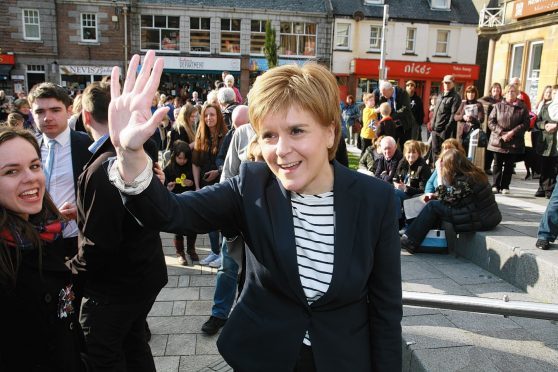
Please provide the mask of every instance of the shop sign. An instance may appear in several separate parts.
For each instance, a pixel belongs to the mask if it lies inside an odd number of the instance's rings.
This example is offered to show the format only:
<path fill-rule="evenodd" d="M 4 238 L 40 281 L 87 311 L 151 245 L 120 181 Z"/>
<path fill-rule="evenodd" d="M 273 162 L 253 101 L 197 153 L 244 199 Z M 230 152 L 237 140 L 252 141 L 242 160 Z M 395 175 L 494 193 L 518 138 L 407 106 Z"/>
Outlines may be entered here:
<path fill-rule="evenodd" d="M 251 58 L 249 64 L 249 70 L 253 72 L 260 71 L 266 71 L 269 69 L 267 59 L 263 58 Z M 295 64 L 302 65 L 308 61 L 308 59 L 278 59 L 277 65 L 279 66 L 291 64 Z"/>
<path fill-rule="evenodd" d="M 513 6 L 513 18 L 521 18 L 530 16 L 538 14 L 550 12 L 558 9 L 558 0 L 516 0 Z"/>
<path fill-rule="evenodd" d="M 15 55 L 11 54 L 0 54 L 0 64 L 5 65 L 14 65 L 15 63 Z"/>
<path fill-rule="evenodd" d="M 441 79 L 446 75 L 453 75 L 458 80 L 477 80 L 479 76 L 480 66 L 476 65 L 463 64 L 422 62 L 398 61 L 386 61 L 386 67 L 388 71 L 388 77 L 398 77 L 422 79 L 423 80 Z M 375 59 L 354 59 L 355 65 L 354 72 L 358 75 L 367 75 L 378 76 L 380 61 Z"/>
<path fill-rule="evenodd" d="M 240 71 L 240 59 L 226 58 L 213 58 L 191 57 L 183 57 L 163 56 L 165 69 L 186 70 L 202 70 L 206 71 L 210 70 L 217 71 Z"/>
<path fill-rule="evenodd" d="M 60 73 L 63 75 L 96 75 L 109 76 L 111 75 L 113 66 L 97 66 L 75 65 L 60 65 Z"/>
<path fill-rule="evenodd" d="M 25 80 L 24 75 L 11 75 L 11 79 L 14 80 Z"/>

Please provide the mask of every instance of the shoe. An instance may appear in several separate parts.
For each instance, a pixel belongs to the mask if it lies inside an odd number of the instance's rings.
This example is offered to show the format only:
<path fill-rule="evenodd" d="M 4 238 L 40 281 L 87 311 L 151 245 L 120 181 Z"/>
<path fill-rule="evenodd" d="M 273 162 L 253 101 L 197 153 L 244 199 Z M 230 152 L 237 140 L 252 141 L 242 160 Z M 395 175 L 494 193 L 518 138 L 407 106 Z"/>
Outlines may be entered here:
<path fill-rule="evenodd" d="M 202 265 L 207 265 L 220 257 L 219 255 L 212 252 L 207 256 L 207 257 L 199 261 L 199 264 Z"/>
<path fill-rule="evenodd" d="M 498 194 L 499 192 L 498 188 L 496 187 L 492 187 L 492 191 L 494 194 Z"/>
<path fill-rule="evenodd" d="M 401 247 L 411 254 L 412 254 L 416 253 L 417 249 L 417 245 L 410 239 L 409 239 L 407 235 L 403 234 L 400 239 Z"/>
<path fill-rule="evenodd" d="M 192 252 L 187 252 L 187 253 L 190 258 L 192 262 L 199 262 L 200 260 L 198 254 L 194 251 Z"/>
<path fill-rule="evenodd" d="M 219 268 L 221 265 L 221 261 L 222 263 L 221 257 L 218 257 L 217 259 L 211 262 L 210 262 L 208 266 L 212 268 Z"/>
<path fill-rule="evenodd" d="M 510 194 L 510 190 L 508 189 L 502 189 L 501 192 L 503 195 L 508 195 Z"/>
<path fill-rule="evenodd" d="M 539 191 L 538 189 L 534 195 L 536 197 L 545 197 L 545 193 L 544 191 L 539 189 Z"/>
<path fill-rule="evenodd" d="M 185 256 L 185 255 L 182 254 L 181 256 L 180 253 L 177 257 L 178 261 L 179 264 L 183 266 L 187 266 L 188 264 L 188 262 Z"/>
<path fill-rule="evenodd" d="M 542 239 L 538 239 L 536 243 L 536 247 L 541 249 L 544 250 L 548 250 L 550 247 L 550 243 L 548 240 Z"/>
<path fill-rule="evenodd" d="M 227 320 L 228 319 L 223 319 L 212 316 L 210 316 L 210 317 L 202 326 L 201 330 L 205 333 L 209 335 L 213 335 L 217 333 L 221 327 L 222 328 L 225 324 Z"/>
<path fill-rule="evenodd" d="M 546 199 L 550 199 L 552 194 L 551 192 L 547 192 L 546 194 L 545 192 L 545 197 Z"/>

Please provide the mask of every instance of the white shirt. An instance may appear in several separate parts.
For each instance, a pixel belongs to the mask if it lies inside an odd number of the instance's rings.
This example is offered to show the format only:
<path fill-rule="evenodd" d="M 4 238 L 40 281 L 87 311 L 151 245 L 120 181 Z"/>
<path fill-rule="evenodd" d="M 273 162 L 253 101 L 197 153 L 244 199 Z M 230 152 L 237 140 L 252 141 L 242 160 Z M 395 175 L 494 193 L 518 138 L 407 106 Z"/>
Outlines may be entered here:
<path fill-rule="evenodd" d="M 73 164 L 72 162 L 70 132 L 72 130 L 68 127 L 60 134 L 54 138 L 58 143 L 55 149 L 51 176 L 49 193 L 55 204 L 59 209 L 66 201 L 76 205 L 76 198 L 74 186 Z M 78 228 L 75 220 L 69 220 L 63 231 L 63 238 L 76 237 L 78 234 Z M 41 144 L 42 163 L 44 168 L 49 150 L 48 146 L 49 138 L 43 134 Z"/>
<path fill-rule="evenodd" d="M 333 192 L 328 192 L 318 195 L 303 195 L 291 191 L 291 200 L 299 276 L 308 304 L 315 302 L 327 292 L 331 281 L 334 263 L 334 199 Z M 310 336 L 307 330 L 303 341 L 305 345 L 311 346 Z"/>

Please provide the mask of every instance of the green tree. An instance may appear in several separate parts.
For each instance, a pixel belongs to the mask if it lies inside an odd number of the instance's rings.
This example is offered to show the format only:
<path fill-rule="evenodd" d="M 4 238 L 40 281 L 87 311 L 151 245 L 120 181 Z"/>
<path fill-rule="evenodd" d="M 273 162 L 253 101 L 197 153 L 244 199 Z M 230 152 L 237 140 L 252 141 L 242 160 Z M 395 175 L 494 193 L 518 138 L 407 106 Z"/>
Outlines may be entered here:
<path fill-rule="evenodd" d="M 276 66 L 278 61 L 277 53 L 276 36 L 276 32 L 274 28 L 272 28 L 271 23 L 268 19 L 265 25 L 265 38 L 264 53 L 268 64 L 268 68 L 272 68 Z"/>

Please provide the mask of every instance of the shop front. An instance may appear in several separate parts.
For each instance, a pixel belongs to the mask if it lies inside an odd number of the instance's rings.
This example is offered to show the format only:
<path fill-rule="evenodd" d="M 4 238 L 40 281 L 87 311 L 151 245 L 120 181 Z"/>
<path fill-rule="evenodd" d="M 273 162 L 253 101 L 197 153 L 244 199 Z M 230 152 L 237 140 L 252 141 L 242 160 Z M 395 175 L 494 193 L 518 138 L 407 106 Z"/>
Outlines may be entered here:
<path fill-rule="evenodd" d="M 79 91 L 85 89 L 86 86 L 95 81 L 101 81 L 106 76 L 110 76 L 112 71 L 113 66 L 83 65 L 60 65 L 59 68 L 61 85 L 71 90 Z"/>
<path fill-rule="evenodd" d="M 445 75 L 453 75 L 455 78 L 457 91 L 462 93 L 466 86 L 473 85 L 479 76 L 480 66 L 469 64 L 400 61 L 388 60 L 386 64 L 388 78 L 393 84 L 403 88 L 405 87 L 405 82 L 409 80 L 414 80 L 417 85 L 416 90 L 417 94 L 423 98 L 425 113 L 428 109 L 429 101 L 428 97 L 432 94 L 438 94 L 441 90 L 441 83 Z M 348 86 L 340 86 L 340 92 L 355 92 L 358 100 L 362 99 L 362 94 L 366 92 L 371 92 L 378 87 L 378 82 L 380 59 L 352 59 L 350 66 L 350 74 L 348 79 L 342 79 L 339 81 L 346 81 Z M 341 99 L 345 99 L 344 95 Z"/>
<path fill-rule="evenodd" d="M 11 96 L 18 92 L 14 90 L 13 83 L 11 77 L 11 71 L 15 64 L 15 56 L 12 54 L 0 54 L 0 90 L 2 90 L 7 94 L 5 95 Z"/>
<path fill-rule="evenodd" d="M 211 90 L 215 88 L 215 81 L 222 81 L 222 72 L 227 71 L 235 77 L 235 86 L 240 89 L 241 58 L 215 58 L 163 56 L 164 62 L 164 69 L 159 90 L 167 95 L 189 97 L 193 91 L 197 91 L 201 100 L 205 100 L 207 93 Z"/>
<path fill-rule="evenodd" d="M 250 88 L 254 82 L 257 77 L 265 72 L 269 69 L 267 59 L 262 57 L 263 58 L 250 58 L 249 62 L 250 80 Z M 295 64 L 302 65 L 308 62 L 308 59 L 293 59 L 279 58 L 276 65 L 280 66 L 290 64 Z"/>

